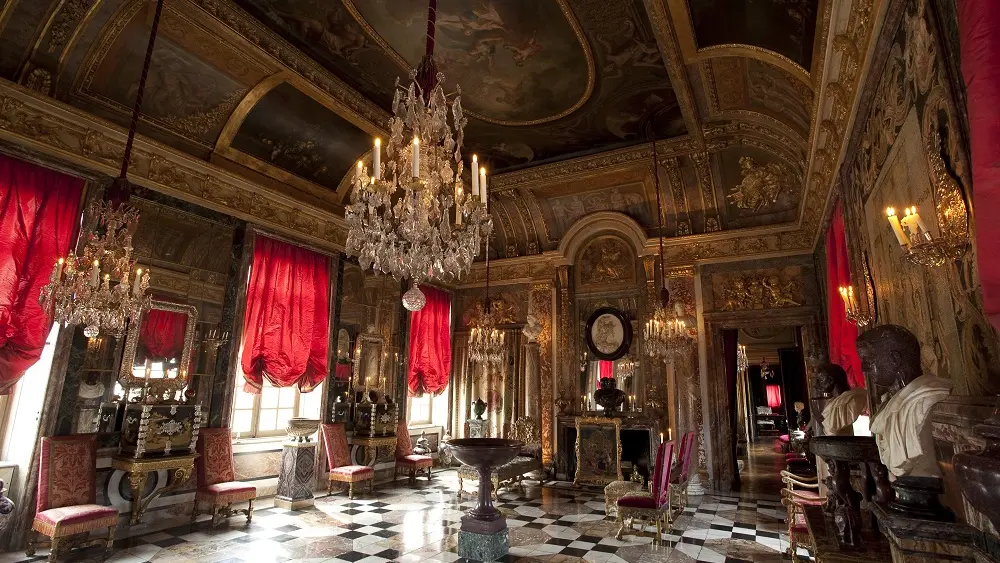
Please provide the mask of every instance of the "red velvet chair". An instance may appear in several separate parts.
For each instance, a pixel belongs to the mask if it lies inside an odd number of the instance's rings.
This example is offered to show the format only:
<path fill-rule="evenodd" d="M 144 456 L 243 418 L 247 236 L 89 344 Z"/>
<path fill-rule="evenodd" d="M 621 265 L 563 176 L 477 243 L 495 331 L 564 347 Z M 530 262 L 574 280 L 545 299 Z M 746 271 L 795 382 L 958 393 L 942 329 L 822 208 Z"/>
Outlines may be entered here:
<path fill-rule="evenodd" d="M 42 438 L 37 491 L 36 511 L 26 552 L 27 556 L 33 556 L 37 547 L 44 547 L 38 540 L 39 533 L 50 538 L 48 543 L 50 548 L 49 561 L 55 561 L 61 548 L 84 547 L 103 544 L 108 554 L 112 548 L 119 517 L 117 508 L 96 504 L 96 435 L 90 434 Z M 90 532 L 107 528 L 107 538 L 89 539 Z"/>
<path fill-rule="evenodd" d="M 660 444 L 657 451 L 652 486 L 652 494 L 627 495 L 620 498 L 617 503 L 618 520 L 620 527 L 615 539 L 621 540 L 626 528 L 631 528 L 635 519 L 654 522 L 656 529 L 656 537 L 653 544 L 661 543 L 663 528 L 669 528 L 671 521 L 671 517 L 669 487 L 674 445 L 673 440 Z"/>
<path fill-rule="evenodd" d="M 192 515 L 192 523 L 197 519 L 200 504 L 211 505 L 212 525 L 216 525 L 219 514 L 226 518 L 242 513 L 246 515 L 247 525 L 252 521 L 254 499 L 257 495 L 256 487 L 247 483 L 236 481 L 234 467 L 231 432 L 229 428 L 204 428 L 200 430 L 196 451 L 200 454 L 196 461 L 197 479 L 198 485 Z M 246 509 L 232 509 L 232 504 L 245 501 L 249 503 Z"/>
<path fill-rule="evenodd" d="M 416 475 L 421 471 L 426 470 L 428 481 L 429 483 L 432 479 L 431 469 L 433 465 L 433 458 L 430 456 L 412 454 L 412 447 L 407 424 L 405 420 L 400 420 L 397 427 L 396 464 L 396 474 L 401 469 L 408 472 L 410 484 L 414 484 L 416 480 Z"/>
<path fill-rule="evenodd" d="M 369 493 L 373 493 L 374 474 L 374 468 L 369 466 L 351 464 L 350 453 L 346 438 L 346 434 L 343 423 L 322 424 L 322 430 L 324 445 L 330 471 L 329 475 L 328 494 L 332 492 L 332 486 L 335 481 L 348 484 L 348 493 L 349 499 L 354 499 L 354 483 L 368 481 Z"/>

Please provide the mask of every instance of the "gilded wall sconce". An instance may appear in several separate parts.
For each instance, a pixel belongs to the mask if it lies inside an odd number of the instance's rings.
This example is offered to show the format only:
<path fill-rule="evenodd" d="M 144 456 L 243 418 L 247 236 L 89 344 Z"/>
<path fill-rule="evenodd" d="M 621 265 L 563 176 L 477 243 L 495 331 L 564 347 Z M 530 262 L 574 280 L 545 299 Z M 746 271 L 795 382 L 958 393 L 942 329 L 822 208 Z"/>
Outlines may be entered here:
<path fill-rule="evenodd" d="M 872 323 L 873 319 L 871 315 L 862 312 L 855 298 L 853 286 L 839 286 L 839 292 L 844 302 L 846 317 L 848 321 L 859 327 L 864 327 Z"/>

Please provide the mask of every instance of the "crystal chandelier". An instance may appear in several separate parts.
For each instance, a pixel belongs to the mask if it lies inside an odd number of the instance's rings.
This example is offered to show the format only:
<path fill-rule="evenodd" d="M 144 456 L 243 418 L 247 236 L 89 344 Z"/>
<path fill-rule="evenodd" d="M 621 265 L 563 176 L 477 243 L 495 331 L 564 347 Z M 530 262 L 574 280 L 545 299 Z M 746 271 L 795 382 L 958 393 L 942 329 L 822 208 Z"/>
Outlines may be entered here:
<path fill-rule="evenodd" d="M 499 367 L 505 358 L 505 333 L 498 328 L 499 322 L 499 315 L 493 307 L 489 295 L 490 268 L 488 248 L 486 254 L 486 285 L 483 312 L 476 324 L 471 330 L 469 340 L 469 354 L 471 362 L 483 365 L 487 370 Z"/>
<path fill-rule="evenodd" d="M 661 203 L 656 142 L 654 137 L 652 144 L 654 182 L 657 199 L 658 221 L 660 233 L 659 240 L 659 260 L 661 283 L 660 302 L 653 311 L 644 328 L 644 348 L 647 355 L 654 359 L 666 361 L 674 354 L 680 355 L 687 351 L 693 340 L 683 316 L 683 310 L 680 303 L 675 303 L 673 307 L 669 307 L 670 297 L 665 274 L 663 247 L 663 211 Z"/>
<path fill-rule="evenodd" d="M 390 134 L 386 147 L 386 162 L 382 162 L 382 141 L 375 138 L 371 171 L 359 160 L 353 183 L 352 199 L 344 213 L 349 230 L 346 247 L 348 254 L 358 256 L 361 266 L 366 269 L 370 266 L 397 279 L 409 279 L 413 282 L 403 298 L 403 305 L 410 311 L 421 310 L 426 300 L 419 288 L 420 282 L 438 280 L 449 282 L 467 275 L 483 237 L 488 237 L 493 225 L 488 212 L 486 169 L 478 166 L 476 155 L 472 159 L 472 191 L 465 194 L 462 177 L 464 168 L 461 152 L 465 123 L 458 91 L 450 103 L 442 88 L 443 75 L 438 73 L 433 57 L 436 10 L 436 0 L 429 1 L 426 53 L 417 69 L 410 74 L 411 83 L 405 91 L 398 82 L 392 108 L 394 116 L 388 121 Z"/>
<path fill-rule="evenodd" d="M 129 322 L 138 322 L 141 313 L 149 307 L 149 274 L 138 268 L 132 254 L 132 238 L 138 225 L 139 211 L 127 204 L 130 189 L 127 175 L 147 78 L 164 0 L 158 0 L 154 16 L 134 105 L 119 177 L 114 180 L 105 194 L 105 200 L 93 202 L 87 207 L 85 229 L 86 243 L 79 257 L 72 251 L 54 265 L 48 284 L 42 288 L 39 299 L 42 308 L 49 311 L 54 321 L 65 326 L 83 324 L 85 337 L 93 338 L 104 332 L 121 339 Z"/>

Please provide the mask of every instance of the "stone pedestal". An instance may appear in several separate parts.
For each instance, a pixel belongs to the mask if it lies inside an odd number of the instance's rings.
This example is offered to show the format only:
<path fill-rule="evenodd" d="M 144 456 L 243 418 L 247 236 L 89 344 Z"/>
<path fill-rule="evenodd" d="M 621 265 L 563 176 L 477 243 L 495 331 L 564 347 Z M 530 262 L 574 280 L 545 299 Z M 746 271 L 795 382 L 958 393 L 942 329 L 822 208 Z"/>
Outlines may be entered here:
<path fill-rule="evenodd" d="M 489 437 L 489 431 L 488 420 L 470 419 L 467 421 L 468 429 L 468 433 L 467 437 L 472 438 L 484 438 Z"/>
<path fill-rule="evenodd" d="M 312 442 L 287 442 L 283 445 L 282 460 L 274 506 L 290 510 L 297 510 L 314 504 L 313 488 L 316 480 L 315 475 L 316 443 Z"/>
<path fill-rule="evenodd" d="M 881 504 L 873 504 L 872 511 L 877 520 L 881 531 L 890 543 L 893 563 L 928 563 L 946 561 L 973 563 L 997 563 L 1000 559 L 1000 547 L 996 538 L 965 524 L 907 517 Z"/>
<path fill-rule="evenodd" d="M 509 540 L 506 519 L 502 516 L 492 521 L 478 520 L 467 515 L 462 517 L 462 525 L 459 532 L 458 545 L 458 555 L 462 558 L 480 561 L 496 561 L 504 559 L 509 551 Z"/>

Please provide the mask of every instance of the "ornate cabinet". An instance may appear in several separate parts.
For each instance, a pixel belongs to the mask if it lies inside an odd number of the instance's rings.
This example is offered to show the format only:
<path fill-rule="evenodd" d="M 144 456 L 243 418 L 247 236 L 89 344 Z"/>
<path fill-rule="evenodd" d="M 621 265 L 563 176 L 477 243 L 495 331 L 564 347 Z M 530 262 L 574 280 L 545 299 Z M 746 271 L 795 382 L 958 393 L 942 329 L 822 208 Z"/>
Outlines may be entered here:
<path fill-rule="evenodd" d="M 201 422 L 201 405 L 175 405 L 159 404 L 153 405 L 133 403 L 126 405 L 120 445 L 120 454 L 136 458 L 177 454 L 194 453 Z"/>

